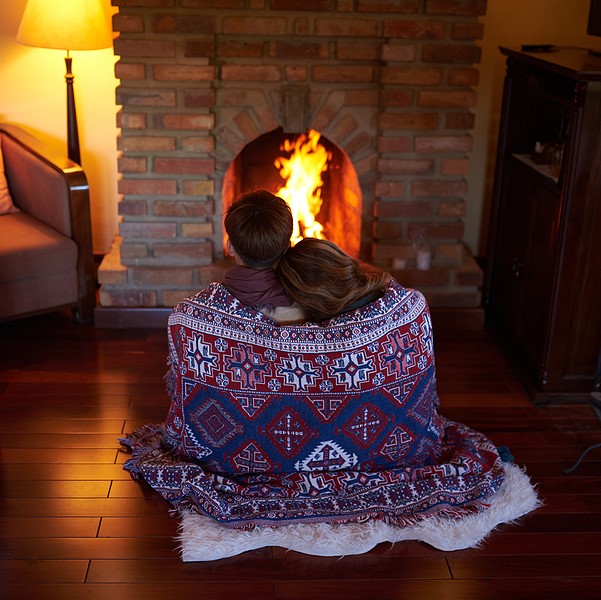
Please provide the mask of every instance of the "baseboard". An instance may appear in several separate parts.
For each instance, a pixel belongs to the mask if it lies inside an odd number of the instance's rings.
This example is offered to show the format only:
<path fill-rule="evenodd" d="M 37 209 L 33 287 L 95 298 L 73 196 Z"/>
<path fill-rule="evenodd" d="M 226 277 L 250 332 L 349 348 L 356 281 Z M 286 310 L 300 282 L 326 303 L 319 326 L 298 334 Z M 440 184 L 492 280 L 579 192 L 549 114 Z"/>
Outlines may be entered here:
<path fill-rule="evenodd" d="M 94 323 L 96 328 L 114 328 L 121 329 L 144 328 L 166 328 L 169 316 L 173 309 L 168 307 L 152 308 L 135 308 L 115 307 L 111 308 L 101 307 L 96 307 L 94 314 Z"/>

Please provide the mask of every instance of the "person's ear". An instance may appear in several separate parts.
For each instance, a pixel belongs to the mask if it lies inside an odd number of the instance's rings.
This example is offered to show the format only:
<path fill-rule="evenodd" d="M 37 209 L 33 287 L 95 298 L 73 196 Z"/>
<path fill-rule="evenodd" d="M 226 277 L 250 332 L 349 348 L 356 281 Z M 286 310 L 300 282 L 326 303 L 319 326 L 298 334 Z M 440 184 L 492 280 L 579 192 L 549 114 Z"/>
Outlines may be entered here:
<path fill-rule="evenodd" d="M 228 239 L 226 244 L 228 253 L 230 256 L 234 257 L 236 256 L 236 252 L 230 240 Z"/>

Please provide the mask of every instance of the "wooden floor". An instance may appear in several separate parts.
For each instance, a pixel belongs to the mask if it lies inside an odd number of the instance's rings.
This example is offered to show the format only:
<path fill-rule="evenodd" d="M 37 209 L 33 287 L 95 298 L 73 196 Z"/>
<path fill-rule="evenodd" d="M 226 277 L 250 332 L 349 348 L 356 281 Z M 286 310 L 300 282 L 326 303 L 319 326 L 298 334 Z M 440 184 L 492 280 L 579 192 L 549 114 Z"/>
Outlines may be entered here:
<path fill-rule="evenodd" d="M 380 545 L 367 554 L 342 558 L 319 558 L 270 548 L 215 562 L 182 564 L 174 537 L 178 528 L 166 502 L 144 485 L 133 482 L 121 466 L 126 456 L 120 451 L 117 436 L 147 422 L 161 422 L 168 408 L 162 379 L 165 368 L 166 338 L 163 330 L 103 330 L 72 324 L 68 314 L 58 314 L 0 325 L 0 450 L 1 454 L 0 557 L 0 597 L 15 600 L 104 598 L 111 599 L 283 599 L 374 600 L 401 599 L 516 600 L 601 598 L 601 449 L 591 453 L 571 477 L 562 473 L 588 445 L 601 442 L 601 425 L 589 405 L 534 407 L 477 321 L 461 320 L 455 315 L 434 315 L 439 390 L 444 415 L 486 432 L 496 444 L 509 446 L 518 464 L 525 465 L 546 505 L 517 524 L 501 526 L 479 549 L 445 553 L 416 542 Z"/>

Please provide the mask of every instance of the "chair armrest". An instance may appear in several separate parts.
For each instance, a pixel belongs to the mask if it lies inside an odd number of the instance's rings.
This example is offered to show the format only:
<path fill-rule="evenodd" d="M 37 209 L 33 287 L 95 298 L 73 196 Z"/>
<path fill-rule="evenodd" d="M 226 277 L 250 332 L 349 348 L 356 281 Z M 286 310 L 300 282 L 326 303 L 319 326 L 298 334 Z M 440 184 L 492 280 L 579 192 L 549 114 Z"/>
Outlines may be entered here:
<path fill-rule="evenodd" d="M 95 303 L 96 276 L 92 245 L 89 186 L 82 167 L 18 127 L 11 125 L 0 125 L 0 138 L 8 186 L 15 205 L 25 212 L 54 228 L 61 233 L 74 240 L 78 248 L 78 281 L 80 302 L 78 320 L 91 320 Z"/>

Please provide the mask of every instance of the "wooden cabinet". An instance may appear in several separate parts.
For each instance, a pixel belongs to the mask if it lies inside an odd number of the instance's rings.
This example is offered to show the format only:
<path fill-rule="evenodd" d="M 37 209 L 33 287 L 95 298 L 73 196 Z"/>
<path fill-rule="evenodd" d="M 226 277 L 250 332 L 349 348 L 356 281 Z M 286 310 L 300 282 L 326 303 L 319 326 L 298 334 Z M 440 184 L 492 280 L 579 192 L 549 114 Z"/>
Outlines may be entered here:
<path fill-rule="evenodd" d="M 598 368 L 601 349 L 601 58 L 590 55 L 586 50 L 566 49 L 545 53 L 527 53 L 501 47 L 507 62 L 485 275 L 484 298 L 487 320 L 499 335 L 535 402 L 557 399 L 581 399 L 600 387 Z"/>

